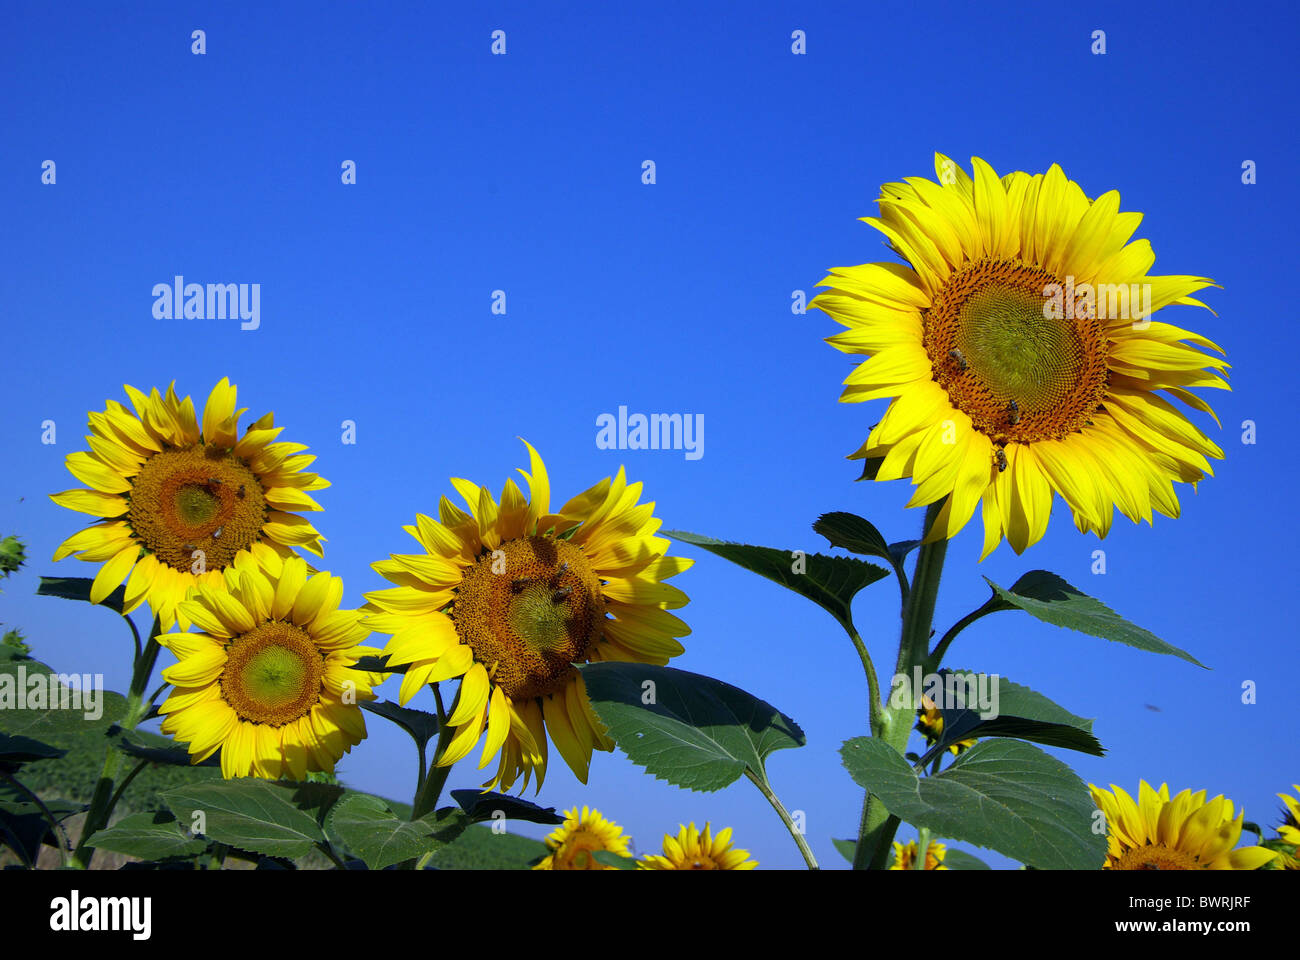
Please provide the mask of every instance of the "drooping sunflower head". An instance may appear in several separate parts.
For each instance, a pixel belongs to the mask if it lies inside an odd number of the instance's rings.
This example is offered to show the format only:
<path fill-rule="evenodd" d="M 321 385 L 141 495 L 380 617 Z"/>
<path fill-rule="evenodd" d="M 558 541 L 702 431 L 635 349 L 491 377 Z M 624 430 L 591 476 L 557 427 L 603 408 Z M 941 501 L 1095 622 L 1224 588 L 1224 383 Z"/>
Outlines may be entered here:
<path fill-rule="evenodd" d="M 124 610 L 129 613 L 147 600 L 166 631 L 176 624 L 189 626 L 176 607 L 194 585 L 222 586 L 224 574 L 243 556 L 274 567 L 299 547 L 320 555 L 322 538 L 299 512 L 322 509 L 308 492 L 329 487 L 329 482 L 303 469 L 315 460 L 300 443 L 274 442 L 281 431 L 269 413 L 249 425 L 241 437 L 237 425 L 244 410 L 236 410 L 236 390 L 224 377 L 212 390 L 200 421 L 190 397 L 179 399 L 171 385 L 164 396 L 155 388 L 148 396 L 128 385 L 125 389 L 136 409 L 109 400 L 103 413 L 89 413 L 89 450 L 68 455 L 67 468 L 90 489 L 71 490 L 50 496 L 58 504 L 98 518 L 97 523 L 67 539 L 54 554 L 55 561 L 76 553 L 82 560 L 103 563 L 91 586 L 91 601 L 102 602 L 126 579 Z"/>
<path fill-rule="evenodd" d="M 893 842 L 894 858 L 888 869 L 893 870 L 910 870 L 916 868 L 917 850 L 917 841 L 910 841 L 905 845 L 899 842 Z M 924 866 L 920 869 L 929 870 L 946 870 L 950 869 L 943 863 L 947 846 L 937 841 L 930 841 L 926 853 Z"/>
<path fill-rule="evenodd" d="M 534 870 L 617 870 L 615 866 L 604 864 L 591 855 L 597 851 L 606 851 L 625 857 L 630 856 L 629 839 L 618 824 L 602 816 L 599 812 L 584 805 L 580 810 L 576 807 L 566 812 L 565 822 L 554 830 L 544 841 L 550 853 L 535 866 Z"/>
<path fill-rule="evenodd" d="M 158 638 L 179 660 L 161 674 L 174 689 L 159 711 L 166 716 L 161 731 L 187 743 L 193 762 L 198 763 L 220 750 L 223 777 L 304 778 L 308 772 L 332 772 L 341 757 L 367 735 L 360 702 L 376 699 L 370 688 L 383 678 L 351 667 L 363 656 L 378 654 L 376 649 L 359 645 L 369 635 L 357 610 L 338 609 L 344 591 L 341 579 L 323 571 L 312 575 L 302 557 L 289 557 L 274 571 L 263 569 L 246 553 L 225 572 L 223 588 L 202 582 L 180 606 L 182 614 L 203 633 L 169 633 Z"/>
<path fill-rule="evenodd" d="M 393 636 L 384 650 L 390 665 L 407 665 L 399 700 L 405 705 L 425 684 L 458 678 L 461 684 L 447 724 L 457 729 L 437 763 L 445 766 L 464 758 L 482 737 L 481 769 L 499 754 L 497 773 L 488 785 L 509 789 L 522 773 L 525 785 L 535 771 L 539 789 L 547 766 L 547 733 L 576 777 L 585 782 L 593 749 L 612 750 L 613 744 L 592 710 L 577 663 L 608 660 L 663 664 L 684 651 L 677 639 L 690 629 L 668 610 L 685 605 L 687 596 L 665 581 L 691 566 L 689 559 L 666 556 L 672 542 L 655 534 L 662 523 L 653 516 L 654 503 L 640 503 L 641 483 L 628 484 L 622 469 L 551 513 L 548 475 L 539 454 L 529 445 L 530 472 L 521 471 L 531 496 L 507 479 L 498 503 L 487 489 L 457 478 L 451 481 L 468 505 L 468 513 L 442 497 L 438 520 L 422 515 L 406 530 L 420 543 L 423 553 L 394 555 L 373 567 L 396 587 L 366 594 L 376 612 L 366 621 L 373 630 Z"/>
<path fill-rule="evenodd" d="M 708 822 L 701 833 L 693 823 L 680 826 L 677 836 L 665 835 L 662 855 L 649 855 L 637 863 L 638 869 L 659 870 L 749 870 L 758 867 L 758 862 L 750 858 L 747 850 L 732 848 L 732 831 L 729 827 L 713 835 Z"/>
<path fill-rule="evenodd" d="M 929 698 L 923 696 L 921 704 L 917 711 L 918 719 L 914 728 L 924 736 L 928 745 L 933 745 L 941 738 L 944 725 L 944 721 L 942 713 Z M 954 756 L 973 746 L 977 742 L 977 738 L 967 738 L 951 744 L 948 749 Z"/>
<path fill-rule="evenodd" d="M 1054 164 L 1044 175 L 1015 172 L 999 178 L 984 160 L 973 158 L 973 177 L 943 155 L 935 155 L 939 183 L 916 177 L 882 187 L 879 216 L 862 219 L 883 233 L 906 263 L 873 263 L 833 269 L 820 285 L 832 288 L 811 302 L 848 329 L 827 340 L 840 351 L 869 356 L 844 379 L 843 403 L 891 398 L 890 406 L 853 458 L 868 461 L 864 475 L 883 480 L 910 477 L 916 488 L 909 507 L 945 502 L 926 540 L 953 537 L 981 507 L 985 557 L 1006 537 L 1017 554 L 1043 537 L 1055 495 L 1065 500 L 1080 531 L 1107 535 L 1115 506 L 1133 521 L 1179 515 L 1173 482 L 1194 483 L 1212 472 L 1208 458 L 1222 458 L 1222 451 L 1186 419 L 1170 398 L 1214 416 L 1208 404 L 1188 388 L 1226 388 L 1225 361 L 1197 348 L 1222 349 L 1201 335 L 1150 318 L 1170 304 L 1204 305 L 1189 295 L 1214 283 L 1199 276 L 1149 276 L 1155 257 L 1147 240 L 1130 241 L 1142 215 L 1121 211 L 1115 190 L 1092 200 Z"/>
<path fill-rule="evenodd" d="M 1235 849 L 1243 829 L 1244 811 L 1234 814 L 1233 803 L 1221 795 L 1207 802 L 1205 791 L 1184 790 L 1171 799 L 1167 784 L 1156 790 L 1142 780 L 1136 802 L 1120 787 L 1112 785 L 1111 792 L 1089 785 L 1095 804 L 1105 814 L 1108 830 L 1108 849 L 1104 868 L 1122 870 L 1257 869 L 1275 858 L 1278 854 L 1259 845 Z"/>

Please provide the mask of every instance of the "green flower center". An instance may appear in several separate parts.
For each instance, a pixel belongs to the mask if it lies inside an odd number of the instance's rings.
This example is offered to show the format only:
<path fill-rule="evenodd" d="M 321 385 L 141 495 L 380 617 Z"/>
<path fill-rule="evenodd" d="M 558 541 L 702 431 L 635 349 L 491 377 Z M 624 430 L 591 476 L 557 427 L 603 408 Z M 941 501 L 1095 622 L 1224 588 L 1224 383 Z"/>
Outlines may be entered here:
<path fill-rule="evenodd" d="M 223 697 L 242 720 L 279 726 L 305 716 L 320 699 L 324 670 L 324 658 L 309 635 L 301 627 L 281 621 L 270 621 L 262 624 L 232 641 L 227 650 L 227 662 L 220 681 Z"/>

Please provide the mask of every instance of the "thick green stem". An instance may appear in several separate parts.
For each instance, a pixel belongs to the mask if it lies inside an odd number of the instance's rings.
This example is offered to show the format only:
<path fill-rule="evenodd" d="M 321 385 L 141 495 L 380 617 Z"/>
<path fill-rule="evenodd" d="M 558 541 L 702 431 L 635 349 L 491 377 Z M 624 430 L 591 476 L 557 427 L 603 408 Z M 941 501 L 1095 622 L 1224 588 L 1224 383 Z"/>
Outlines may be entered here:
<path fill-rule="evenodd" d="M 121 790 L 115 790 L 117 777 L 122 767 L 123 755 L 115 743 L 109 742 L 104 763 L 89 806 L 78 843 L 69 863 L 72 868 L 88 869 L 95 851 L 88 843 L 93 834 L 107 825 Z M 132 731 L 149 712 L 149 705 L 144 702 L 143 693 L 151 678 L 161 647 L 157 640 L 161 630 L 160 620 L 155 618 L 146 647 L 135 658 L 132 678 L 128 692 L 123 716 L 117 725 L 123 731 Z"/>
<path fill-rule="evenodd" d="M 746 776 L 751 780 L 776 811 L 789 831 L 806 863 L 809 870 L 818 870 L 819 866 L 803 835 L 797 828 L 789 814 L 766 782 L 747 767 L 745 771 Z"/>
<path fill-rule="evenodd" d="M 944 538 L 919 546 L 916 564 L 903 612 L 896 676 L 910 677 L 914 667 L 926 665 L 929 654 L 929 639 L 948 541 Z M 899 822 L 876 797 L 868 793 L 864 800 L 853 869 L 878 869 L 884 866 Z M 901 754 L 905 752 L 913 724 L 915 708 L 913 698 L 920 691 L 912 691 L 913 697 L 902 698 L 905 702 L 895 705 L 892 697 L 880 710 L 878 726 L 873 725 L 872 735 L 882 739 Z M 927 507 L 921 538 L 928 533 L 943 506 L 941 501 Z"/>
<path fill-rule="evenodd" d="M 439 733 L 432 766 L 423 777 L 421 783 L 413 800 L 411 820 L 416 821 L 435 808 L 450 771 L 451 767 L 438 765 L 451 738 L 451 730 L 447 725 L 447 716 L 437 684 L 431 684 L 434 691 L 439 722 Z"/>

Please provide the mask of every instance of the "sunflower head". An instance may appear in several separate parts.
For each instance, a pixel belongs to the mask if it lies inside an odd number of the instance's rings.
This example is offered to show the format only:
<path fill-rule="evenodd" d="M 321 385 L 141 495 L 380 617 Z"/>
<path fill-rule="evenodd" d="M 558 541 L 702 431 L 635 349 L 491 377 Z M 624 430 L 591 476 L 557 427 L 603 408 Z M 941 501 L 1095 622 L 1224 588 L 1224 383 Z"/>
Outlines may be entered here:
<path fill-rule="evenodd" d="M 565 812 L 566 820 L 548 836 L 545 842 L 550 853 L 532 869 L 542 870 L 617 870 L 614 866 L 603 864 L 591 854 L 598 851 L 606 851 L 625 857 L 630 856 L 629 839 L 618 824 L 602 816 L 599 812 L 584 805 L 579 812 L 577 807 Z"/>
<path fill-rule="evenodd" d="M 714 836 L 707 822 L 702 832 L 697 829 L 693 822 L 688 825 L 681 825 L 677 836 L 665 835 L 662 855 L 650 855 L 638 862 L 638 869 L 659 870 L 749 870 L 757 867 L 759 863 L 749 857 L 748 851 L 732 848 L 732 828 L 724 829 Z"/>
<path fill-rule="evenodd" d="M 917 841 L 910 841 L 905 845 L 899 842 L 893 842 L 894 858 L 888 869 L 893 870 L 908 870 L 915 869 L 917 854 Z M 924 866 L 920 869 L 929 870 L 946 870 L 950 869 L 943 863 L 946 852 L 946 846 L 938 841 L 930 841 L 926 853 Z"/>
<path fill-rule="evenodd" d="M 1122 870 L 1256 869 L 1276 859 L 1277 853 L 1257 845 L 1236 849 L 1244 824 L 1244 811 L 1235 814 L 1232 802 L 1221 795 L 1207 802 L 1205 791 L 1184 790 L 1171 799 L 1167 784 L 1156 790 L 1141 780 L 1137 802 L 1118 785 L 1108 791 L 1089 785 L 1094 801 L 1105 816 L 1108 829 L 1108 849 L 1104 868 Z"/>
<path fill-rule="evenodd" d="M 272 572 L 262 568 L 249 556 L 242 556 L 225 572 L 223 589 L 200 583 L 180 605 L 182 614 L 203 633 L 166 633 L 158 641 L 176 655 L 179 661 L 162 672 L 174 689 L 161 707 L 163 732 L 187 743 L 195 764 L 220 750 L 223 776 L 303 779 L 310 772 L 332 772 L 339 759 L 367 735 L 359 702 L 376 699 L 371 689 L 382 677 L 352 668 L 359 658 L 379 651 L 359 645 L 368 635 L 358 611 L 338 609 L 344 591 L 341 579 L 324 572 L 311 574 L 303 558 L 289 557 Z"/>
<path fill-rule="evenodd" d="M 406 530 L 420 543 L 421 553 L 395 554 L 373 566 L 396 586 L 366 595 L 375 612 L 366 622 L 373 630 L 393 636 L 383 651 L 392 665 L 408 665 L 398 699 L 405 705 L 424 685 L 457 678 L 461 683 L 447 724 L 456 731 L 436 763 L 455 764 L 483 740 L 480 769 L 498 756 L 496 775 L 486 786 L 509 789 L 522 774 L 525 786 L 535 772 L 539 789 L 546 769 L 548 735 L 577 777 L 585 783 L 593 749 L 612 750 L 613 744 L 592 709 L 576 664 L 606 659 L 661 664 L 684 651 L 677 639 L 690 633 L 685 624 L 668 611 L 686 604 L 686 595 L 665 581 L 689 567 L 692 561 L 666 555 L 672 542 L 655 534 L 662 523 L 653 515 L 654 503 L 640 503 L 641 483 L 628 484 L 622 469 L 551 513 L 549 479 L 540 455 L 529 445 L 530 471 L 520 470 L 530 492 L 527 498 L 513 480 L 507 480 L 499 498 L 468 480 L 450 481 L 466 502 L 464 511 L 443 497 L 438 520 L 422 515 Z"/>
<path fill-rule="evenodd" d="M 1222 451 L 1187 420 L 1171 399 L 1214 416 L 1208 404 L 1188 388 L 1226 388 L 1225 361 L 1198 348 L 1223 351 L 1205 337 L 1150 317 L 1170 304 L 1205 305 L 1189 295 L 1214 283 L 1203 277 L 1149 275 L 1155 257 L 1147 240 L 1131 241 L 1142 215 L 1121 211 L 1115 190 L 1092 200 L 1054 164 L 1045 174 L 1011 173 L 1001 178 L 980 158 L 973 158 L 973 177 L 943 155 L 936 155 L 937 182 L 918 177 L 882 186 L 879 217 L 862 218 L 883 233 L 906 263 L 875 263 L 832 269 L 812 303 L 848 329 L 827 341 L 842 352 L 869 356 L 845 378 L 844 403 L 890 398 L 890 405 L 853 458 L 867 460 L 866 475 L 882 480 L 910 477 L 916 488 L 909 507 L 946 501 L 925 539 L 952 538 L 981 507 L 985 557 L 1005 536 L 1018 554 L 1043 536 L 1056 494 L 1066 502 L 1080 531 L 1107 535 L 1115 506 L 1130 519 L 1151 521 L 1154 511 L 1176 518 L 1179 508 L 1173 482 L 1194 483 L 1212 472 L 1208 458 L 1222 458 Z"/>
<path fill-rule="evenodd" d="M 928 697 L 922 696 L 922 701 L 917 711 L 918 720 L 914 728 L 925 737 L 928 746 L 938 742 L 942 735 L 944 724 L 943 714 Z M 951 744 L 948 749 L 954 756 L 973 746 L 977 742 L 977 738 L 967 738 Z"/>
<path fill-rule="evenodd" d="M 56 561 L 74 553 L 81 559 L 102 564 L 91 587 L 91 601 L 100 603 L 125 579 L 124 611 L 129 613 L 147 600 L 165 630 L 189 625 L 177 608 L 191 587 L 202 584 L 219 589 L 240 558 L 252 558 L 264 565 L 276 565 L 299 547 L 320 555 L 322 538 L 298 512 L 322 509 L 308 493 L 329 486 L 328 482 L 303 469 L 316 459 L 303 453 L 304 445 L 275 441 L 280 432 L 269 413 L 249 425 L 240 437 L 237 424 L 244 410 L 236 408 L 236 390 L 224 377 L 214 388 L 199 419 L 190 396 L 179 400 L 172 385 L 163 395 L 155 387 L 149 395 L 126 385 L 135 412 L 112 400 L 102 413 L 89 413 L 89 451 L 72 452 L 66 460 L 69 471 L 89 487 L 52 495 L 53 502 L 97 518 L 97 523 L 67 539 L 55 552 Z"/>

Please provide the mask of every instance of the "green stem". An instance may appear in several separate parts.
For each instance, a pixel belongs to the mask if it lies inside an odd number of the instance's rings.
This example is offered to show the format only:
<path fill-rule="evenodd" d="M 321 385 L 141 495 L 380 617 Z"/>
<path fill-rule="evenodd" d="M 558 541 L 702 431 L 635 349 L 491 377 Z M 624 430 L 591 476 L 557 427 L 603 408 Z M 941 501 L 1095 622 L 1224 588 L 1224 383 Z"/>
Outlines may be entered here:
<path fill-rule="evenodd" d="M 413 800 L 411 820 L 416 821 L 435 808 L 450 771 L 450 766 L 438 766 L 438 761 L 443 755 L 451 736 L 451 731 L 446 722 L 447 717 L 437 683 L 433 684 L 439 722 L 439 734 L 434 756 L 433 766 L 429 769 Z"/>
<path fill-rule="evenodd" d="M 789 814 L 764 779 L 756 775 L 753 771 L 746 767 L 745 774 L 755 785 L 776 811 L 790 833 L 806 863 L 809 870 L 819 870 L 818 864 L 802 833 L 798 830 Z"/>
<path fill-rule="evenodd" d="M 869 691 L 869 722 L 872 733 L 876 735 L 879 727 L 882 708 L 878 678 L 871 658 L 858 632 L 850 622 L 849 627 L 849 635 L 858 653 L 866 675 Z"/>
<path fill-rule="evenodd" d="M 925 870 L 930 842 L 930 829 L 922 827 L 918 829 L 917 853 L 912 865 L 912 869 L 917 870 Z"/>
<path fill-rule="evenodd" d="M 106 752 L 105 761 L 95 788 L 78 843 L 69 865 L 77 869 L 88 869 L 94 854 L 94 848 L 87 845 L 93 834 L 107 825 L 115 805 L 121 794 L 120 790 L 115 791 L 115 783 L 122 766 L 123 755 L 114 742 L 110 742 Z M 136 658 L 123 716 L 117 726 L 124 731 L 132 731 L 148 713 L 149 707 L 143 700 L 143 691 L 148 684 L 161 648 L 157 638 L 161 632 L 160 620 L 155 617 L 148 641 L 143 651 Z"/>
<path fill-rule="evenodd" d="M 913 667 L 927 663 L 933 617 L 947 546 L 947 538 L 943 538 L 918 547 L 918 556 L 904 608 L 895 675 L 911 676 Z M 876 797 L 868 793 L 864 800 L 853 869 L 879 869 L 883 867 L 899 823 Z M 892 701 L 881 708 L 879 727 L 873 727 L 873 735 L 881 738 L 901 755 L 905 752 L 912 728 L 915 708 L 910 699 L 900 706 L 894 706 Z M 923 523 L 922 538 L 928 533 L 943 506 L 943 500 L 928 506 Z"/>
<path fill-rule="evenodd" d="M 949 647 L 958 634 L 969 625 L 989 614 L 1005 608 L 997 598 L 993 598 L 958 621 L 946 632 L 929 655 L 926 662 L 926 672 L 932 672 L 938 669 Z"/>

